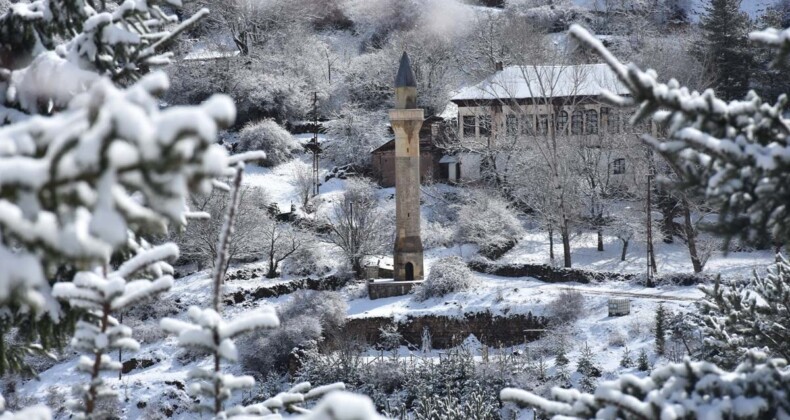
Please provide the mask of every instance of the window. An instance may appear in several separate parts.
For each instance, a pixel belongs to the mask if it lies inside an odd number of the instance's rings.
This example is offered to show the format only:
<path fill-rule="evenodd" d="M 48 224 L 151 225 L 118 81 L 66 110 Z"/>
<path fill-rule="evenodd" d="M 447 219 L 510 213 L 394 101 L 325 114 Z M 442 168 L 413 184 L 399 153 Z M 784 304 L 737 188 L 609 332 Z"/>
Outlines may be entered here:
<path fill-rule="evenodd" d="M 583 134 L 583 115 L 582 111 L 578 110 L 573 112 L 571 122 L 571 134 L 575 135 L 579 135 Z"/>
<path fill-rule="evenodd" d="M 522 120 L 521 131 L 522 135 L 530 136 L 534 135 L 534 114 L 526 114 Z"/>
<path fill-rule="evenodd" d="M 476 118 L 473 116 L 463 116 L 463 137 L 475 137 L 475 132 Z"/>
<path fill-rule="evenodd" d="M 598 114 L 596 110 L 587 110 L 585 113 L 585 122 L 586 134 L 591 135 L 598 134 Z"/>
<path fill-rule="evenodd" d="M 617 112 L 611 112 L 609 108 L 601 108 L 602 115 L 602 119 L 604 115 L 604 110 L 608 111 L 607 119 L 605 122 L 607 126 L 607 132 L 610 134 L 620 134 L 620 114 Z"/>
<path fill-rule="evenodd" d="M 558 133 L 563 133 L 565 130 L 567 126 L 569 116 L 567 112 L 565 111 L 561 111 L 558 113 L 557 120 L 556 129 Z"/>
<path fill-rule="evenodd" d="M 506 117 L 506 134 L 509 136 L 518 136 L 518 121 L 516 115 L 512 114 L 508 114 Z"/>
<path fill-rule="evenodd" d="M 618 158 L 613 161 L 612 166 L 612 173 L 616 175 L 621 174 L 625 174 L 626 168 L 625 163 L 625 159 L 623 158 Z"/>
<path fill-rule="evenodd" d="M 549 133 L 549 116 L 546 114 L 540 114 L 538 117 L 537 128 L 538 134 L 545 135 Z"/>
<path fill-rule="evenodd" d="M 478 127 L 480 136 L 489 136 L 491 132 L 491 116 L 478 116 Z"/>

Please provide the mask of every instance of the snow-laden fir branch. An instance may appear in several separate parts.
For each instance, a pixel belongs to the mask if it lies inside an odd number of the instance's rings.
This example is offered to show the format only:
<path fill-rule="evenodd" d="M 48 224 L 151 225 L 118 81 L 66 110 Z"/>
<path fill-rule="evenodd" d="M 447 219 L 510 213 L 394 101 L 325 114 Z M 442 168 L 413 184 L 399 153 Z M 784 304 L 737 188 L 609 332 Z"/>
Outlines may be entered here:
<path fill-rule="evenodd" d="M 755 241 L 771 237 L 778 241 L 790 239 L 790 208 L 786 205 L 790 200 L 790 122 L 783 114 L 788 100 L 786 95 L 781 95 L 775 104 L 765 103 L 755 92 L 750 92 L 745 99 L 726 102 L 718 98 L 712 90 L 701 92 L 691 91 L 673 79 L 666 83 L 659 82 L 653 70 L 642 71 L 634 64 L 624 65 L 606 49 L 601 42 L 580 26 L 574 24 L 570 31 L 571 36 L 598 53 L 613 70 L 630 92 L 630 97 L 618 97 L 610 93 L 604 93 L 605 99 L 619 106 L 639 105 L 632 123 L 652 116 L 659 126 L 667 130 L 667 139 L 663 141 L 649 136 L 642 137 L 646 143 L 665 157 L 681 176 L 681 185 L 706 196 L 710 204 L 717 207 L 719 218 L 717 229 L 727 237 L 738 236 L 746 240 Z M 785 32 L 764 31 L 753 35 L 751 39 L 775 46 L 786 48 Z"/>
<path fill-rule="evenodd" d="M 661 419 L 726 418 L 733 419 L 790 418 L 790 373 L 783 359 L 769 359 L 762 353 L 750 352 L 745 361 L 732 372 L 723 371 L 712 363 L 686 361 L 682 363 L 675 363 L 655 369 L 649 377 L 641 378 L 627 374 L 613 381 L 602 382 L 592 394 L 570 389 L 553 388 L 550 398 L 544 398 L 527 391 L 510 388 L 504 389 L 500 395 L 502 401 L 536 409 L 557 419 L 578 418 L 623 419 Z"/>
<path fill-rule="evenodd" d="M 0 420 L 51 420 L 52 416 L 50 411 L 47 407 L 39 406 L 29 407 L 17 412 L 6 411 L 4 398 L 0 394 Z"/>
<path fill-rule="evenodd" d="M 131 337 L 133 331 L 111 315 L 171 288 L 173 284 L 172 269 L 165 261 L 177 259 L 178 249 L 172 243 L 160 246 L 141 250 L 116 270 L 106 275 L 96 271 L 79 271 L 72 282 L 57 283 L 53 288 L 53 296 L 68 302 L 71 306 L 87 310 L 89 317 L 84 320 L 78 321 L 76 331 L 71 343 L 74 349 L 84 353 L 75 369 L 90 376 L 87 384 L 77 384 L 74 389 L 76 399 L 67 403 L 69 407 L 75 413 L 77 418 L 96 418 L 104 415 L 98 412 L 97 403 L 105 399 L 116 398 L 117 394 L 104 383 L 101 373 L 121 370 L 121 362 L 112 360 L 109 354 L 111 350 L 127 350 L 133 352 L 139 351 L 139 343 Z M 128 280 L 137 275 L 137 280 Z"/>
<path fill-rule="evenodd" d="M 175 107 L 160 111 L 157 96 L 169 87 L 167 77 L 161 73 L 147 75 L 128 89 L 118 89 L 105 79 L 94 84 L 89 91 L 73 99 L 67 109 L 51 117 L 37 117 L 0 129 L 0 266 L 4 267 L 0 276 L 0 305 L 11 300 L 57 317 L 57 306 L 51 303 L 47 279 L 59 264 L 77 264 L 78 268 L 105 266 L 114 251 L 137 247 L 142 233 L 164 233 L 169 223 L 185 224 L 189 210 L 186 204 L 190 193 L 196 190 L 206 191 L 212 187 L 211 180 L 226 173 L 228 159 L 226 151 L 214 142 L 218 129 L 228 126 L 235 118 L 235 109 L 230 98 L 216 95 L 199 106 Z"/>

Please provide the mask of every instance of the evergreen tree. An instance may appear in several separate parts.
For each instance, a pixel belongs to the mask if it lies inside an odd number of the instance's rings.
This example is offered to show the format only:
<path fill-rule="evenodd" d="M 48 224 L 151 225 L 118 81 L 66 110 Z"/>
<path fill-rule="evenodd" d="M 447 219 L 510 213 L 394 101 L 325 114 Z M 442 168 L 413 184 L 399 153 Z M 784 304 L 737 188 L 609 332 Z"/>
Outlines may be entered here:
<path fill-rule="evenodd" d="M 621 356 L 620 366 L 624 368 L 629 368 L 633 366 L 633 361 L 631 357 L 631 353 L 627 346 L 624 347 L 622 358 Z"/>
<path fill-rule="evenodd" d="M 715 88 L 723 98 L 728 99 L 742 98 L 748 92 L 752 58 L 748 44 L 748 34 L 750 23 L 748 16 L 740 8 L 741 0 L 711 0 L 701 21 L 701 26 L 705 33 L 704 53 L 710 57 L 716 76 Z"/>
<path fill-rule="evenodd" d="M 585 376 L 594 377 L 600 377 L 602 373 L 600 367 L 598 367 L 595 361 L 595 356 L 591 348 L 590 348 L 585 341 L 585 344 L 580 353 L 579 359 L 577 362 L 577 372 L 578 372 Z"/>
<path fill-rule="evenodd" d="M 655 319 L 655 347 L 657 355 L 664 355 L 665 351 L 666 340 L 667 324 L 667 314 L 665 309 L 660 302 L 656 310 Z"/>
<path fill-rule="evenodd" d="M 566 365 L 558 365 L 556 368 L 555 373 L 553 378 L 559 387 L 567 389 L 573 387 L 571 380 L 571 374 L 569 370 Z"/>
<path fill-rule="evenodd" d="M 648 355 L 645 349 L 643 349 L 645 348 L 641 349 L 637 359 L 637 369 L 644 372 L 648 372 L 650 369 L 650 364 L 649 360 Z"/>
<path fill-rule="evenodd" d="M 564 345 L 560 345 L 557 350 L 557 354 L 555 360 L 555 365 L 560 366 L 566 366 L 569 364 L 569 360 L 567 357 Z"/>

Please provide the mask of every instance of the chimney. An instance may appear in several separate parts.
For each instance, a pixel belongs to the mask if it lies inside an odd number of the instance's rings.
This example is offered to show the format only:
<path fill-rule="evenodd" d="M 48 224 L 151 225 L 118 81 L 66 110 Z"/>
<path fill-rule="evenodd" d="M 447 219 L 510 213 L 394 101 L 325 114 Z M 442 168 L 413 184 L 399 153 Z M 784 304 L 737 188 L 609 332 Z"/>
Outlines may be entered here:
<path fill-rule="evenodd" d="M 502 61 L 498 61 L 496 62 L 495 63 L 495 70 L 498 71 L 503 71 L 503 63 Z"/>

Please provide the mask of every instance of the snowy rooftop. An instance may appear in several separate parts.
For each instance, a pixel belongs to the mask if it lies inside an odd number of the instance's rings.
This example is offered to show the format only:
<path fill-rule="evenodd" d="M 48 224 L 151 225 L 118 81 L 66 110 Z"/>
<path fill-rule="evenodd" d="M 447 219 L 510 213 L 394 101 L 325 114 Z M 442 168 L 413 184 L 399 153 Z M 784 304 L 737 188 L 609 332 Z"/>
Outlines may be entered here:
<path fill-rule="evenodd" d="M 464 88 L 450 100 L 454 101 L 494 99 L 522 99 L 548 97 L 588 96 L 599 96 L 605 89 L 619 94 L 628 94 L 627 89 L 619 81 L 609 67 L 605 64 L 588 64 L 586 65 L 522 66 L 509 66 L 487 78 L 476 85 Z"/>

